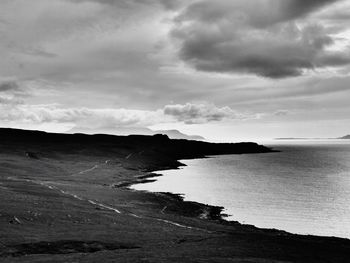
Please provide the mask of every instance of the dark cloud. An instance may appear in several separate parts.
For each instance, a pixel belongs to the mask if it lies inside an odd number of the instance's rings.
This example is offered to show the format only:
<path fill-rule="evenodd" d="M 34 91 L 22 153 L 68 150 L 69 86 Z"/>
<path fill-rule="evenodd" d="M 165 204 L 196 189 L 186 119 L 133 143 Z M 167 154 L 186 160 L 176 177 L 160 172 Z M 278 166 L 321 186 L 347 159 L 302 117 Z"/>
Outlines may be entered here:
<path fill-rule="evenodd" d="M 189 5 L 178 18 L 180 20 L 190 20 L 194 19 L 205 23 L 209 23 L 221 21 L 240 22 L 240 20 L 255 27 L 262 27 L 269 26 L 273 24 L 288 21 L 302 17 L 319 9 L 319 8 L 341 1 L 339 0 L 252 0 L 248 1 L 242 0 L 217 0 L 219 1 L 201 0 Z"/>
<path fill-rule="evenodd" d="M 333 52 L 329 53 L 325 52 L 326 53 L 322 56 L 316 61 L 317 65 L 321 66 L 326 65 L 341 66 L 345 66 L 350 64 L 350 53 L 346 54 L 339 52 Z"/>
<path fill-rule="evenodd" d="M 188 103 L 183 105 L 179 104 L 175 105 L 166 105 L 163 110 L 165 115 L 169 115 L 173 117 L 177 120 L 184 123 L 188 124 L 192 124 L 205 123 L 215 121 L 220 121 L 226 118 L 234 119 L 238 119 L 242 117 L 242 116 L 238 114 L 229 107 L 224 107 L 220 108 L 210 104 L 196 104 Z"/>
<path fill-rule="evenodd" d="M 288 0 L 286 1 L 282 1 L 280 2 L 284 2 L 283 10 L 285 14 L 289 14 L 285 17 L 289 19 L 299 17 L 305 15 L 318 9 L 326 5 L 329 5 L 340 1 L 338 0 Z"/>
<path fill-rule="evenodd" d="M 10 79 L 12 80 L 8 80 L 0 81 L 0 93 L 6 94 L 12 96 L 12 97 L 21 98 L 30 96 L 30 89 L 28 89 L 17 80 L 15 79 Z"/>
<path fill-rule="evenodd" d="M 19 86 L 16 81 L 2 81 L 4 82 L 0 82 L 0 92 L 9 91 L 16 91 L 20 90 Z"/>
<path fill-rule="evenodd" d="M 285 116 L 290 114 L 290 111 L 288 110 L 279 110 L 275 112 L 274 111 L 273 115 L 278 116 Z"/>
<path fill-rule="evenodd" d="M 350 10 L 346 9 L 344 10 L 336 10 L 333 12 L 321 15 L 320 14 L 320 18 L 338 22 L 340 21 L 344 21 L 346 22 L 350 21 Z"/>
<path fill-rule="evenodd" d="M 18 84 L 15 80 L 8 80 L 0 82 L 0 106 L 3 105 L 18 105 L 22 103 L 23 103 L 22 97 L 27 95 L 27 94 Z"/>
<path fill-rule="evenodd" d="M 180 54 L 181 58 L 199 70 L 213 72 L 229 72 L 250 73 L 271 78 L 281 78 L 301 75 L 306 70 L 312 70 L 318 67 L 337 66 L 348 64 L 348 59 L 340 52 L 326 52 L 325 49 L 335 42 L 324 26 L 304 23 L 300 26 L 294 20 L 335 1 L 299 1 L 295 0 L 281 1 L 256 0 L 252 1 L 230 1 L 226 0 L 214 1 L 204 0 L 191 5 L 176 19 L 177 25 L 172 34 L 180 43 Z"/>
<path fill-rule="evenodd" d="M 36 49 L 31 48 L 31 49 L 24 50 L 23 48 L 22 52 L 25 54 L 28 54 L 29 55 L 41 57 L 48 58 L 53 58 L 57 57 L 57 54 L 51 53 L 44 50 Z"/>

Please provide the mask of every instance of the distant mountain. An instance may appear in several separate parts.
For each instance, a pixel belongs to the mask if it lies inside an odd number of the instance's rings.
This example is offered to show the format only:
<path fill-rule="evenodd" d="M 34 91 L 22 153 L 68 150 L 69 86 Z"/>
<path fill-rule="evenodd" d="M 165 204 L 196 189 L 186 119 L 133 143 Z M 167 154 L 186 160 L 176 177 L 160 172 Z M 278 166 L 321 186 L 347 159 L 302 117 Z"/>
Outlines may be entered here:
<path fill-rule="evenodd" d="M 297 138 L 291 137 L 287 137 L 285 138 L 276 138 L 273 140 L 303 140 L 316 139 L 320 139 L 318 138 Z"/>
<path fill-rule="evenodd" d="M 91 134 L 89 135 L 96 134 L 102 134 L 119 135 L 123 136 L 132 135 L 153 135 L 154 131 L 148 128 L 142 127 L 128 127 L 108 128 L 88 128 L 80 127 L 79 126 L 73 128 L 66 133 L 76 133 Z"/>
<path fill-rule="evenodd" d="M 344 135 L 346 136 L 335 138 L 292 138 L 294 137 L 286 138 L 275 138 L 275 140 L 328 140 L 343 139 L 350 139 L 350 135 Z"/>
<path fill-rule="evenodd" d="M 179 132 L 181 131 L 175 130 L 154 130 L 144 127 L 129 127 L 107 128 L 103 128 L 95 129 L 87 128 L 75 127 L 68 131 L 68 133 L 70 133 L 99 134 L 103 134 L 120 135 L 124 136 L 131 135 L 148 135 L 163 134 L 167 135 L 170 139 L 179 139 L 194 140 L 201 141 L 205 140 L 205 138 L 201 136 L 197 135 L 189 135 Z"/>
<path fill-rule="evenodd" d="M 174 139 L 182 139 L 193 140 L 197 140 L 201 141 L 205 140 L 205 138 L 201 136 L 197 135 L 189 135 L 179 132 L 181 131 L 175 130 L 158 130 L 153 132 L 156 134 L 166 134 L 169 138 Z"/>

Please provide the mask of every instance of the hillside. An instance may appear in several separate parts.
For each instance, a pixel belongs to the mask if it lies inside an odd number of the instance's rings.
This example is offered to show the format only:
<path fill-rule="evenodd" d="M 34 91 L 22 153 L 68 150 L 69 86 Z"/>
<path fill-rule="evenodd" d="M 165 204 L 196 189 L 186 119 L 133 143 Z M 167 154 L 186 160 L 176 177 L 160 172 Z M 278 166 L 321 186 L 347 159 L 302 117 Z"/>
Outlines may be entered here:
<path fill-rule="evenodd" d="M 269 148 L 254 143 L 216 144 L 196 141 L 172 140 L 165 135 L 145 136 L 126 136 L 67 134 L 58 134 L 10 129 L 0 129 L 0 262 L 7 262 L 189 262 L 347 262 L 350 248 L 350 240 L 336 238 L 295 235 L 279 230 L 260 229 L 250 225 L 244 225 L 234 221 L 230 222 L 224 220 L 222 213 L 223 208 L 187 201 L 177 194 L 134 191 L 127 188 L 130 184 L 152 181 L 157 175 L 153 171 L 178 167 L 182 165 L 178 160 L 188 158 L 199 158 L 207 155 L 224 154 L 262 153 L 272 152 Z"/>

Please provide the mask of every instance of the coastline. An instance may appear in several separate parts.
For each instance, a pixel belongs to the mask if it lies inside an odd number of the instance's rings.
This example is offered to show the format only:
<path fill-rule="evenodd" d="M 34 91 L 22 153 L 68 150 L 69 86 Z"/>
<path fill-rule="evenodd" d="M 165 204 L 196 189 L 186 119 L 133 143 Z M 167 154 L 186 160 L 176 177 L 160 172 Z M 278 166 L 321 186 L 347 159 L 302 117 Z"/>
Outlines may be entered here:
<path fill-rule="evenodd" d="M 185 196 L 182 194 L 170 192 L 156 192 L 145 190 L 140 190 L 129 188 L 133 185 L 151 183 L 157 181 L 157 178 L 164 176 L 163 171 L 170 170 L 176 170 L 181 167 L 188 166 L 180 161 L 185 160 L 192 160 L 190 159 L 182 159 L 180 160 L 175 160 L 179 163 L 176 165 L 164 167 L 159 167 L 159 169 L 153 170 L 149 170 L 145 175 L 141 175 L 129 181 L 127 181 L 115 186 L 115 187 L 122 188 L 126 189 L 130 191 L 139 191 L 158 196 L 161 195 L 165 195 L 169 196 L 174 199 L 174 202 L 179 202 L 183 204 L 184 210 L 186 209 L 186 204 L 191 204 L 196 206 L 203 211 L 192 216 L 202 219 L 210 220 L 214 220 L 220 224 L 231 225 L 229 224 L 244 226 L 263 231 L 269 232 L 271 231 L 283 235 L 303 236 L 319 238 L 332 238 L 348 240 L 350 241 L 350 238 L 337 236 L 333 235 L 319 235 L 303 233 L 296 233 L 290 232 L 286 230 L 278 228 L 269 228 L 259 227 L 253 224 L 248 224 L 242 223 L 235 219 L 227 220 L 228 215 L 224 213 L 225 206 L 206 204 L 199 201 L 191 200 L 184 200 Z M 189 215 L 180 209 L 175 212 L 179 215 Z M 204 156 L 197 158 L 191 158 L 194 159 L 203 159 L 212 158 L 216 156 Z M 262 154 L 261 152 L 256 154 Z M 208 216 L 203 216 L 205 214 Z"/>
<path fill-rule="evenodd" d="M 184 216 L 189 216 L 201 219 L 214 220 L 220 222 L 224 222 L 229 223 L 236 224 L 239 222 L 233 221 L 229 221 L 225 220 L 226 214 L 223 214 L 224 207 L 220 206 L 216 206 L 202 203 L 194 201 L 185 201 L 183 195 L 177 193 L 163 192 L 156 192 L 136 190 L 129 187 L 133 186 L 131 185 L 150 183 L 156 181 L 158 177 L 165 176 L 158 171 L 161 171 L 177 169 L 186 165 L 181 162 L 181 160 L 176 160 L 176 163 L 174 163 L 170 166 L 166 166 L 155 168 L 150 169 L 146 169 L 142 174 L 129 180 L 123 181 L 115 184 L 114 183 L 112 187 L 124 189 L 130 191 L 142 192 L 146 192 L 159 198 L 165 197 L 171 200 L 178 205 L 178 209 L 172 211 L 179 215 Z M 197 157 L 192 159 L 201 159 L 212 158 L 208 156 L 204 156 L 202 157 Z M 191 208 L 194 211 L 190 211 Z"/>
<path fill-rule="evenodd" d="M 171 140 L 163 136 L 129 136 L 123 137 L 103 135 L 96 136 L 51 134 L 38 132 L 0 129 L 0 134 L 3 139 L 0 143 L 0 198 L 0 258 L 3 262 L 98 262 L 102 259 L 107 262 L 225 262 L 229 259 L 240 262 L 346 262 L 350 249 L 350 240 L 342 238 L 299 235 L 275 229 L 263 229 L 233 221 L 226 221 L 221 206 L 212 206 L 196 202 L 186 201 L 179 195 L 168 193 L 156 193 L 127 189 L 128 185 L 153 180 L 158 176 L 157 171 L 178 168 L 184 165 L 178 160 L 201 158 L 212 155 L 272 152 L 271 149 L 253 143 L 233 144 L 213 144 L 181 140 Z M 27 152 L 35 153 L 36 158 L 28 157 Z"/>
<path fill-rule="evenodd" d="M 168 170 L 175 170 L 187 165 L 181 162 L 183 160 L 191 160 L 189 159 L 182 159 L 180 160 L 176 160 L 178 164 L 172 166 L 160 167 L 154 170 L 147 170 L 146 174 L 137 176 L 137 177 L 119 184 L 115 185 L 115 187 L 125 189 L 129 191 L 144 192 L 148 194 L 157 196 L 159 198 L 166 196 L 174 200 L 172 201 L 180 204 L 178 209 L 172 212 L 182 216 L 189 216 L 189 212 L 186 212 L 188 205 L 191 205 L 191 209 L 195 208 L 195 211 L 201 211 L 194 214 L 192 213 L 190 216 L 211 221 L 215 221 L 220 224 L 227 225 L 237 225 L 268 233 L 272 232 L 273 234 L 306 237 L 317 238 L 325 238 L 349 240 L 350 242 L 350 238 L 347 238 L 335 236 L 331 236 L 308 234 L 293 233 L 282 229 L 272 228 L 264 228 L 249 224 L 242 223 L 237 220 L 227 220 L 228 215 L 223 212 L 226 207 L 201 203 L 202 202 L 191 200 L 184 200 L 183 194 L 168 192 L 156 192 L 145 190 L 138 190 L 130 188 L 133 185 L 151 183 L 156 181 L 160 177 L 165 175 L 160 172 Z M 214 157 L 216 156 L 205 156 L 201 157 L 191 158 L 193 159 L 205 159 Z M 256 154 L 262 154 L 261 152 Z"/>

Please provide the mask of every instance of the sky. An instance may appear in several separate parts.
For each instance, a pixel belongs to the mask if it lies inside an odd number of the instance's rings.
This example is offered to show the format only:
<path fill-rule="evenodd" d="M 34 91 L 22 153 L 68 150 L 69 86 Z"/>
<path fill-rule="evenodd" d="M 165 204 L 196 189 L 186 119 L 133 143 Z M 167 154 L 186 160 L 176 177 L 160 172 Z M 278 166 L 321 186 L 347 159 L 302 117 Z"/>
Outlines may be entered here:
<path fill-rule="evenodd" d="M 82 131 L 87 130 L 116 132 L 125 128 L 177 129 L 184 133 L 201 135 L 212 141 L 266 140 L 278 137 L 338 137 L 350 133 L 350 1 L 344 0 L 114 0 L 0 0 L 0 126 L 56 132 Z"/>

